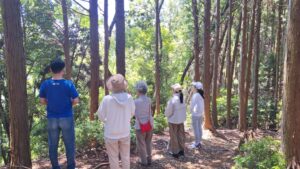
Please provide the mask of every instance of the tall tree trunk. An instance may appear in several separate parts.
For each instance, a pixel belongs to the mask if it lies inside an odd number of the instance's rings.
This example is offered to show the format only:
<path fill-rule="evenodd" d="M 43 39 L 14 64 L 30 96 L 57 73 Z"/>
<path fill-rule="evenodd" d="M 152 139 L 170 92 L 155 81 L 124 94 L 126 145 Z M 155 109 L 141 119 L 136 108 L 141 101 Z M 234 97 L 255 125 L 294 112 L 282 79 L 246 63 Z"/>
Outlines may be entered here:
<path fill-rule="evenodd" d="M 161 55 L 161 51 L 162 43 L 160 31 L 160 14 L 161 8 L 163 4 L 164 0 L 161 1 L 157 0 L 155 2 L 155 88 L 156 112 L 157 115 L 160 114 L 160 86 L 161 82 L 160 75 L 160 69 Z"/>
<path fill-rule="evenodd" d="M 280 76 L 280 68 L 281 62 L 280 64 L 281 59 L 282 35 L 282 22 L 283 4 L 283 0 L 279 0 L 278 3 L 278 21 L 276 45 L 275 47 L 276 49 L 275 58 L 276 56 L 275 67 L 275 81 L 274 100 L 274 111 L 271 111 L 270 119 L 270 123 L 271 123 L 269 127 L 271 129 L 276 129 L 276 116 L 278 112 L 279 88 L 280 80 L 279 82 Z"/>
<path fill-rule="evenodd" d="M 108 18 L 108 0 L 104 0 L 104 31 L 105 35 L 104 40 L 104 81 L 105 95 L 108 95 L 109 93 L 108 89 L 106 85 L 106 81 L 108 80 L 108 66 L 109 48 L 110 44 L 109 35 Z"/>
<path fill-rule="evenodd" d="M 10 119 L 10 143 L 11 159 L 10 168 L 15 169 L 23 167 L 31 167 L 31 159 L 29 138 L 28 119 L 27 99 L 26 82 L 25 52 L 24 51 L 22 31 L 21 23 L 20 18 L 20 0 L 2 0 L 2 14 L 4 30 L 5 48 L 5 58 L 7 70 L 8 80 L 9 107 Z"/>
<path fill-rule="evenodd" d="M 91 60 L 90 67 L 91 71 L 90 100 L 90 120 L 94 120 L 94 113 L 97 111 L 99 103 L 99 84 L 100 80 L 99 71 L 100 64 L 99 47 L 99 43 L 98 22 L 98 0 L 90 0 L 90 7 L 89 11 L 90 19 L 90 50 Z"/>
<path fill-rule="evenodd" d="M 217 104 L 217 97 L 218 91 L 217 93 L 218 87 L 218 65 L 219 67 L 218 63 L 220 50 L 219 42 L 220 24 L 220 0 L 216 0 L 216 18 L 215 43 L 214 63 L 213 66 L 214 70 L 213 71 L 213 81 L 212 106 L 212 115 L 213 123 L 215 127 L 218 127 L 218 121 Z"/>
<path fill-rule="evenodd" d="M 253 76 L 254 83 L 253 81 L 254 86 L 253 95 L 253 105 L 252 122 L 252 127 L 254 130 L 258 127 L 257 122 L 258 103 L 258 84 L 259 68 L 260 60 L 259 62 L 260 50 L 260 35 L 261 17 L 261 6 L 262 0 L 258 0 L 257 4 L 256 19 L 256 30 L 255 34 L 254 51 L 254 65 L 253 70 L 254 78 Z"/>
<path fill-rule="evenodd" d="M 211 15 L 210 11 L 211 9 L 211 1 L 209 0 L 205 0 L 204 3 L 205 12 L 204 19 L 204 30 L 203 43 L 204 67 L 204 84 L 205 98 L 204 102 L 205 112 L 204 127 L 207 129 L 214 130 L 214 126 L 213 126 L 211 117 L 210 108 L 210 100 L 211 100 L 210 96 L 211 76 L 210 68 L 211 64 L 210 57 L 211 57 L 210 52 L 210 31 L 211 23 L 210 19 Z"/>
<path fill-rule="evenodd" d="M 63 33 L 64 37 L 63 48 L 65 57 L 66 71 L 66 77 L 67 79 L 71 79 L 72 75 L 71 59 L 70 54 L 70 47 L 69 36 L 68 19 L 68 13 L 66 0 L 62 0 L 61 3 L 62 10 L 63 14 L 63 19 L 64 29 Z"/>
<path fill-rule="evenodd" d="M 126 71 L 125 68 L 125 24 L 124 5 L 124 0 L 116 0 L 116 40 L 116 56 L 117 60 L 116 63 L 117 73 L 121 74 L 125 76 Z"/>
<path fill-rule="evenodd" d="M 232 19 L 232 0 L 229 0 L 229 13 L 228 30 L 227 38 L 228 40 L 228 44 L 227 61 L 227 66 L 226 70 L 227 78 L 227 109 L 226 124 L 227 128 L 231 128 L 231 106 L 232 88 L 232 84 L 231 67 L 232 62 L 231 59 L 231 37 Z"/>
<path fill-rule="evenodd" d="M 198 15 L 199 15 L 198 11 L 197 0 L 192 0 L 192 10 L 194 25 L 194 47 L 193 54 L 195 59 L 194 70 L 194 81 L 200 81 L 200 54 L 199 37 L 199 22 Z"/>
<path fill-rule="evenodd" d="M 240 66 L 239 85 L 239 129 L 240 131 L 244 131 L 247 129 L 247 125 L 245 107 L 245 81 L 247 57 L 247 0 L 243 0 L 243 12 L 242 35 L 242 44 L 240 62 Z"/>
<path fill-rule="evenodd" d="M 286 159 L 289 166 L 288 168 L 299 168 L 300 166 L 300 125 L 299 127 L 300 121 L 299 115 L 300 113 L 300 93 L 299 95 L 300 90 L 299 85 L 300 87 L 300 50 L 299 46 L 300 42 L 300 19 L 299 14 L 300 4 L 300 0 L 289 0 L 289 11 L 287 32 L 286 49 L 285 57 L 284 82 L 283 113 L 283 118 L 282 129 L 284 150 Z M 294 162 L 296 166 L 291 166 Z"/>
<path fill-rule="evenodd" d="M 255 26 L 256 6 L 257 0 L 253 0 L 252 14 L 250 36 L 249 44 L 248 57 L 247 69 L 246 76 L 245 96 L 245 110 L 243 111 L 247 112 L 248 106 L 248 100 L 251 81 L 251 74 L 252 63 L 253 55 L 253 48 L 254 36 Z"/>

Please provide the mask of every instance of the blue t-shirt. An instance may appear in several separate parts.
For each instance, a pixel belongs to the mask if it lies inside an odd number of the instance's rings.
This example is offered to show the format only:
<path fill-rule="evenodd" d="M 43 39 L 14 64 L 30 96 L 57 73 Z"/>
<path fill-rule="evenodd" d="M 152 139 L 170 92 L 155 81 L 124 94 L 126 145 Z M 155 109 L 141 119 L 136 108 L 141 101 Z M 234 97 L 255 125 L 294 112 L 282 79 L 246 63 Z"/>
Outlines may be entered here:
<path fill-rule="evenodd" d="M 49 79 L 47 80 L 46 80 L 41 84 L 39 97 L 41 98 L 45 98 L 47 101 L 47 118 L 53 118 L 72 117 L 73 115 L 72 103 L 72 99 L 74 99 L 79 96 L 74 85 L 72 81 L 63 79 L 57 80 Z"/>

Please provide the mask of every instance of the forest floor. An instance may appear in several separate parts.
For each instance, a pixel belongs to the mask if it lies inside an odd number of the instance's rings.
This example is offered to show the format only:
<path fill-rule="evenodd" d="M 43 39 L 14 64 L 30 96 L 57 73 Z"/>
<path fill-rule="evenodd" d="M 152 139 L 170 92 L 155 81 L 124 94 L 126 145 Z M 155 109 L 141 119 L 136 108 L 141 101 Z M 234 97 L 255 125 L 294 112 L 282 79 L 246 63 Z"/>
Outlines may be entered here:
<path fill-rule="evenodd" d="M 221 129 L 217 130 L 218 134 L 212 134 L 210 131 L 204 130 L 203 135 L 202 148 L 198 149 L 190 149 L 189 147 L 193 142 L 193 137 L 192 130 L 188 129 L 186 132 L 186 145 L 185 156 L 178 159 L 175 159 L 169 155 L 167 148 L 168 148 L 169 133 L 165 132 L 161 134 L 154 134 L 152 142 L 153 142 L 153 162 L 151 166 L 147 167 L 143 167 L 137 163 L 138 159 L 137 153 L 135 144 L 131 146 L 131 168 L 134 169 L 204 169 L 230 169 L 234 163 L 234 158 L 238 153 L 238 148 L 241 142 L 241 140 L 244 141 L 245 135 L 237 130 Z M 77 168 L 82 169 L 109 169 L 108 158 L 104 147 L 99 147 L 83 151 L 78 151 L 76 158 Z M 267 136 L 278 137 L 278 133 L 264 130 L 257 130 L 255 133 L 251 132 L 250 137 L 255 139 Z M 51 167 L 49 159 L 41 159 L 33 161 L 33 169 L 50 169 Z M 60 155 L 59 161 L 63 169 L 66 168 L 66 159 L 64 155 Z M 5 169 L 5 167 L 0 167 L 0 169 Z"/>
<path fill-rule="evenodd" d="M 203 145 L 201 149 L 188 149 L 189 145 L 193 143 L 193 135 L 190 129 L 186 132 L 186 156 L 181 158 L 177 159 L 172 158 L 168 153 L 167 149 L 169 137 L 168 131 L 162 134 L 153 136 L 153 164 L 149 167 L 144 167 L 140 166 L 137 162 L 138 158 L 137 154 L 135 150 L 135 146 L 132 146 L 131 159 L 131 168 L 136 169 L 148 168 L 159 169 L 221 169 L 227 169 L 231 168 L 234 162 L 233 159 L 238 153 L 238 147 L 240 142 L 244 135 L 236 130 L 218 130 L 218 136 L 215 136 L 208 131 L 204 131 L 203 140 Z M 93 149 L 86 152 L 78 152 L 76 157 L 77 167 L 80 169 L 105 169 L 109 168 L 107 163 L 108 159 L 104 148 L 96 148 L 98 149 Z M 50 168 L 50 164 L 48 159 L 41 159 L 43 160 L 33 161 L 33 169 L 46 169 Z M 254 137 L 258 137 L 257 138 L 269 135 L 276 136 L 276 133 L 265 131 L 259 130 L 254 133 Z M 66 160 L 64 156 L 59 157 L 61 163 L 65 168 Z"/>

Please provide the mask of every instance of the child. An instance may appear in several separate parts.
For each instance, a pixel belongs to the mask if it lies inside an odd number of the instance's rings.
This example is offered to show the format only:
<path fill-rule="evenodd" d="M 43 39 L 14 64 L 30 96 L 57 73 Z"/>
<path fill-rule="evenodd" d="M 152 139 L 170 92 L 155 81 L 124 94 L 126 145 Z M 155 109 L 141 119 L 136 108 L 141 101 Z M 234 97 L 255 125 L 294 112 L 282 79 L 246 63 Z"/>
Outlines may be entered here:
<path fill-rule="evenodd" d="M 199 148 L 201 147 L 202 131 L 202 127 L 204 107 L 204 97 L 203 86 L 201 82 L 194 82 L 192 83 L 193 89 L 192 88 L 193 95 L 191 101 L 190 109 L 192 116 L 192 124 L 194 132 L 195 137 L 195 141 L 191 146 L 191 148 Z"/>
<path fill-rule="evenodd" d="M 60 134 L 62 132 L 63 141 L 65 145 L 67 160 L 67 169 L 75 169 L 75 135 L 74 126 L 73 111 L 72 106 L 78 104 L 79 100 L 78 96 L 79 96 L 72 81 L 63 78 L 64 72 L 65 63 L 60 59 L 56 59 L 50 64 L 52 74 L 52 78 L 46 80 L 41 84 L 39 97 L 42 104 L 47 106 L 47 125 L 48 135 L 49 155 L 52 165 L 52 169 L 60 169 L 58 161 L 58 152 L 57 152 Z"/>

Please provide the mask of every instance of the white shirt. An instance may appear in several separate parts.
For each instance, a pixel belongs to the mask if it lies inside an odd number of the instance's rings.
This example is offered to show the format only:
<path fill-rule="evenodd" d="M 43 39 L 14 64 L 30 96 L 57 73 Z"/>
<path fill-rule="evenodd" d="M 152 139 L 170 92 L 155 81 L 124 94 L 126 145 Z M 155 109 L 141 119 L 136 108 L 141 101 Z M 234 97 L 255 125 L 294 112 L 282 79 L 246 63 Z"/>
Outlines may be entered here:
<path fill-rule="evenodd" d="M 203 117 L 204 111 L 204 100 L 202 96 L 198 93 L 194 93 L 191 100 L 190 111 L 193 117 L 194 116 L 199 117 Z"/>
<path fill-rule="evenodd" d="M 127 137 L 130 135 L 130 131 L 131 125 L 130 121 L 132 116 L 134 115 L 135 109 L 135 105 L 132 96 L 127 93 L 116 93 L 118 94 L 114 94 L 108 95 L 104 97 L 100 106 L 97 112 L 98 115 L 100 120 L 104 122 L 104 135 L 106 138 L 113 139 L 119 139 Z"/>
<path fill-rule="evenodd" d="M 186 107 L 185 103 L 180 103 L 180 101 L 179 94 L 174 94 L 172 98 L 168 101 L 167 106 L 165 112 L 165 114 L 168 119 L 169 124 L 170 123 L 177 124 L 185 123 L 184 122 L 186 119 Z"/>

